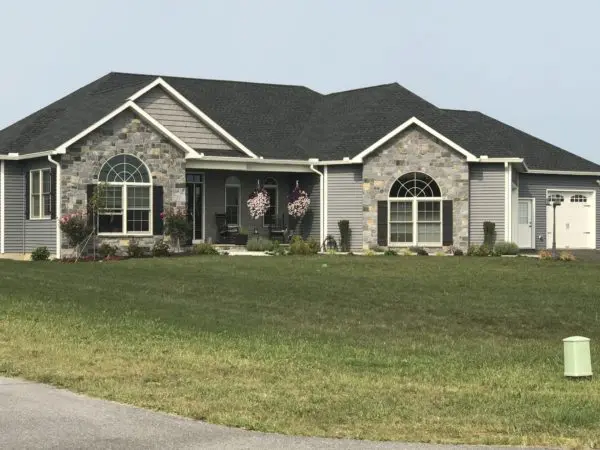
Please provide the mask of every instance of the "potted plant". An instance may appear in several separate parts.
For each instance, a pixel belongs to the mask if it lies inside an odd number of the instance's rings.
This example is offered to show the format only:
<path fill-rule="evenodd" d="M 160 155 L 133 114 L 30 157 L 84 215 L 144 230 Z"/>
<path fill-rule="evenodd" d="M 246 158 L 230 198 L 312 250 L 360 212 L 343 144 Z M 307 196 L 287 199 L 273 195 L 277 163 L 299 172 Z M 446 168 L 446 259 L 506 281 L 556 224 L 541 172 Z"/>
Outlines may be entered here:
<path fill-rule="evenodd" d="M 234 237 L 234 245 L 237 245 L 246 246 L 248 241 L 248 233 L 247 229 L 242 227 L 240 230 L 239 234 Z"/>

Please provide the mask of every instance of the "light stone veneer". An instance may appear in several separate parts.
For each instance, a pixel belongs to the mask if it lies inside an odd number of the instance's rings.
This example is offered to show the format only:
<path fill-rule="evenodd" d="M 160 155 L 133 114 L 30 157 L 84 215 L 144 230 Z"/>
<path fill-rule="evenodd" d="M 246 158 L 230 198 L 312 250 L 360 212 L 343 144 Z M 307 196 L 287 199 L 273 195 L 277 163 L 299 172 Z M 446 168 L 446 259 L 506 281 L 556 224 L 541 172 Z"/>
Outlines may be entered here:
<path fill-rule="evenodd" d="M 151 172 L 153 185 L 164 186 L 164 207 L 186 207 L 186 201 L 184 152 L 170 144 L 168 140 L 131 112 L 125 111 L 69 148 L 66 155 L 61 156 L 62 175 L 61 180 L 61 214 L 85 211 L 87 203 L 87 185 L 96 183 L 99 172 L 103 164 L 114 155 L 125 153 L 133 155 L 145 162 Z M 105 238 L 99 237 L 97 242 L 106 242 L 127 247 L 130 237 L 115 237 Z M 135 238 L 142 246 L 151 246 L 156 238 Z M 67 239 L 63 237 L 63 248 L 68 248 Z"/>
<path fill-rule="evenodd" d="M 377 245 L 377 202 L 387 200 L 391 187 L 398 177 L 409 172 L 423 172 L 432 177 L 439 185 L 444 199 L 453 201 L 453 234 L 454 246 L 465 249 L 468 245 L 469 168 L 464 156 L 444 144 L 424 131 L 413 127 L 405 131 L 366 158 L 363 167 L 363 241 L 365 249 Z"/>

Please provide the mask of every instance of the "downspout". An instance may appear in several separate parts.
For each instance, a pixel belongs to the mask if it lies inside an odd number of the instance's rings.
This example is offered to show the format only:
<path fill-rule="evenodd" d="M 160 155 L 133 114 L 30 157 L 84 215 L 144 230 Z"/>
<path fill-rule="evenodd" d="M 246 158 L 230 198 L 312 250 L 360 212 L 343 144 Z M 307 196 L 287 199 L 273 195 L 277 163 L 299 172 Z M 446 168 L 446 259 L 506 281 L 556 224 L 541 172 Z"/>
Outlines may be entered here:
<path fill-rule="evenodd" d="M 5 159 L 0 162 L 0 254 L 5 254 Z"/>
<path fill-rule="evenodd" d="M 507 162 L 505 162 L 505 228 L 505 233 L 504 240 L 508 242 L 512 241 L 512 199 L 512 184 L 511 180 L 512 176 L 512 170 L 511 165 Z"/>
<path fill-rule="evenodd" d="M 48 155 L 48 161 L 56 166 L 56 180 L 53 181 L 56 183 L 55 188 L 56 206 L 55 204 L 56 216 L 56 258 L 59 259 L 61 258 L 61 232 L 60 227 L 61 207 L 61 167 L 59 162 L 52 159 L 52 155 Z"/>
<path fill-rule="evenodd" d="M 310 170 L 319 175 L 320 181 L 320 232 L 319 245 L 322 245 L 324 241 L 324 186 L 324 182 L 323 173 L 318 171 L 312 163 L 310 166 Z"/>
<path fill-rule="evenodd" d="M 324 192 L 325 190 L 324 199 L 324 224 L 323 228 L 324 238 L 326 239 L 329 233 L 328 232 L 328 166 L 324 165 Z"/>

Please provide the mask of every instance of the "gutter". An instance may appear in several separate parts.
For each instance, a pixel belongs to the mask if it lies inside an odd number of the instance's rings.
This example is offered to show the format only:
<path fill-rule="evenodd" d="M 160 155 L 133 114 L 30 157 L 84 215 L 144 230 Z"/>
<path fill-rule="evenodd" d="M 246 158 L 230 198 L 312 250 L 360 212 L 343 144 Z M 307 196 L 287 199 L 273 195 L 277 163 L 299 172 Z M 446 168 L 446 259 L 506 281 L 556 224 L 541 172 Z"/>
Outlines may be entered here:
<path fill-rule="evenodd" d="M 325 216 L 324 207 L 324 174 L 316 169 L 312 163 L 310 166 L 310 170 L 319 175 L 320 181 L 320 238 L 319 245 L 321 246 L 324 241 L 324 214 Z"/>
<path fill-rule="evenodd" d="M 61 259 L 61 243 L 62 237 L 60 228 L 61 206 L 61 168 L 60 163 L 52 159 L 52 155 L 48 155 L 48 161 L 56 166 L 56 180 L 52 180 L 56 183 L 55 188 L 56 206 L 55 204 L 56 214 L 56 248 L 55 255 L 56 253 L 56 258 Z"/>

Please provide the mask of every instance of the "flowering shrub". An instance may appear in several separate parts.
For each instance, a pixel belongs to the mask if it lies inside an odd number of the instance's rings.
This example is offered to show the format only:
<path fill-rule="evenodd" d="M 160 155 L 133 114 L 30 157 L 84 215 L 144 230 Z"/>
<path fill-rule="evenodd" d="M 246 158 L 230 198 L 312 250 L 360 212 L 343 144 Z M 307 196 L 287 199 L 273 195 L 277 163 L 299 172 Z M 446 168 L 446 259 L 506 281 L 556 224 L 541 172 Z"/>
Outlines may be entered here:
<path fill-rule="evenodd" d="M 251 218 L 254 219 L 258 219 L 264 216 L 268 210 L 270 206 L 270 199 L 267 191 L 263 188 L 258 188 L 252 192 L 247 200 L 247 204 Z"/>
<path fill-rule="evenodd" d="M 186 210 L 182 208 L 177 209 L 172 209 L 163 211 L 160 216 L 163 221 L 165 234 L 170 236 L 175 242 L 185 241 L 191 231 L 191 224 L 188 219 L 188 215 Z"/>
<path fill-rule="evenodd" d="M 67 236 L 69 243 L 72 247 L 77 247 L 85 241 L 92 231 L 92 230 L 88 223 L 87 217 L 80 213 L 71 213 L 61 217 L 60 221 L 60 230 Z"/>
<path fill-rule="evenodd" d="M 310 200 L 307 193 L 303 190 L 297 185 L 296 186 L 288 198 L 288 214 L 293 217 L 298 218 L 303 217 L 306 213 L 308 209 L 310 204 Z"/>

